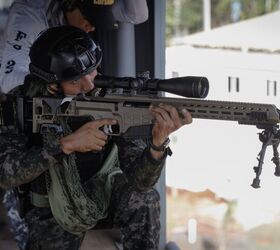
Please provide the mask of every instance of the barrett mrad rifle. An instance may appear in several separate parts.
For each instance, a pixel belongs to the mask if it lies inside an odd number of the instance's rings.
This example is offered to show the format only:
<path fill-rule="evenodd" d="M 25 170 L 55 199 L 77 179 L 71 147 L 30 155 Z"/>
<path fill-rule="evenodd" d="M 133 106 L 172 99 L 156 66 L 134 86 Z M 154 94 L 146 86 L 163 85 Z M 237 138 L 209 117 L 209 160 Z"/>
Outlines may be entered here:
<path fill-rule="evenodd" d="M 104 118 L 112 118 L 117 120 L 118 124 L 105 129 L 106 133 L 113 136 L 140 137 L 145 137 L 150 136 L 153 119 L 149 111 L 149 105 L 158 105 L 162 103 L 175 106 L 181 116 L 183 109 L 187 109 L 191 114 L 193 118 L 236 121 L 240 124 L 249 125 L 254 125 L 263 132 L 259 133 L 259 138 L 262 143 L 262 148 L 258 155 L 258 166 L 253 167 L 256 175 L 251 185 L 253 188 L 259 188 L 263 162 L 267 146 L 272 145 L 274 154 L 272 161 L 276 166 L 274 175 L 280 176 L 280 164 L 279 155 L 277 150 L 280 139 L 280 131 L 277 124 L 280 122 L 279 115 L 279 111 L 275 105 L 269 104 L 206 100 L 201 99 L 207 96 L 209 89 L 209 83 L 206 77 L 181 77 L 162 80 L 160 79 L 152 79 L 141 77 L 134 78 L 130 77 L 121 77 L 97 76 L 94 81 L 95 86 L 102 89 L 100 93 L 105 89 L 113 90 L 120 88 L 124 90 L 121 94 L 115 94 L 103 92 L 103 96 L 88 96 L 71 99 L 65 109 L 65 100 L 54 98 L 47 98 L 43 97 L 33 99 L 33 133 L 43 133 L 49 129 L 61 131 L 61 127 L 59 121 L 59 117 L 68 116 L 89 116 L 92 120 Z M 183 96 L 184 97 L 163 97 L 161 91 L 167 92 Z"/>

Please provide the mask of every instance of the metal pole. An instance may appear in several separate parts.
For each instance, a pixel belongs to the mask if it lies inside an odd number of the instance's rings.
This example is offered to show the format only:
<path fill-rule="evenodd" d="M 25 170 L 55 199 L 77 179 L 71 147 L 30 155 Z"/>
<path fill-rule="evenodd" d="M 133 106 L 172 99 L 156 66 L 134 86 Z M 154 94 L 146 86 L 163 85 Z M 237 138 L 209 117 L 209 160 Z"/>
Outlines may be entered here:
<path fill-rule="evenodd" d="M 164 79 L 165 75 L 165 26 L 166 20 L 165 22 L 166 12 L 166 2 L 161 0 L 155 0 L 154 12 L 154 16 L 155 25 L 154 32 L 154 55 L 155 77 Z M 161 227 L 160 242 L 159 249 L 161 250 L 165 249 L 166 241 L 166 198 L 165 175 L 165 169 L 164 169 L 160 178 L 156 186 L 157 189 L 160 194 L 161 200 L 160 199 L 161 212 L 160 219 L 161 223 Z"/>
<path fill-rule="evenodd" d="M 117 66 L 116 64 L 117 70 L 117 76 L 121 77 L 126 76 L 136 77 L 136 73 L 135 44 L 135 38 L 134 25 L 129 23 L 120 23 L 117 35 Z"/>
<path fill-rule="evenodd" d="M 208 31 L 211 30 L 211 0 L 203 0 L 203 23 L 204 31 Z"/>

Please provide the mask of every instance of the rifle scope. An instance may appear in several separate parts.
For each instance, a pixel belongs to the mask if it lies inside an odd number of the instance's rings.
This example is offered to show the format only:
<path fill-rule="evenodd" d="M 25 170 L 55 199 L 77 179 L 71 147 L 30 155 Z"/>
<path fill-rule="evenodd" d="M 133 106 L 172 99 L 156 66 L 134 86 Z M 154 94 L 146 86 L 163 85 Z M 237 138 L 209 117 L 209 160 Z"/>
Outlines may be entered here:
<path fill-rule="evenodd" d="M 180 95 L 185 97 L 198 98 L 204 98 L 208 95 L 209 89 L 209 83 L 207 77 L 195 76 L 191 76 L 181 77 L 166 79 L 149 79 L 141 77 L 135 77 L 137 78 L 129 77 L 114 77 L 108 76 L 100 75 L 95 77 L 94 83 L 96 87 L 103 88 L 109 88 L 113 89 L 116 88 L 120 88 L 134 90 L 140 90 L 161 91 L 168 92 L 173 94 Z"/>

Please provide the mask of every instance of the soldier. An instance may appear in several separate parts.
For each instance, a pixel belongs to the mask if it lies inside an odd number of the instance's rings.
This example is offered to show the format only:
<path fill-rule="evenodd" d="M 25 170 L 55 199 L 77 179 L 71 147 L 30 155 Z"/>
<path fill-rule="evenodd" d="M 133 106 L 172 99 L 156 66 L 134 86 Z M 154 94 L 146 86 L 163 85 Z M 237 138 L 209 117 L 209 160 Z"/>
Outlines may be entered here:
<path fill-rule="evenodd" d="M 68 24 L 80 28 L 86 32 L 90 32 L 96 29 L 111 29 L 115 28 L 117 22 L 129 22 L 135 24 L 143 22 L 148 18 L 148 12 L 146 0 L 109 0 L 103 1 L 81 0 L 38 0 L 34 1 L 30 0 L 15 0 L 10 9 L 8 21 L 6 25 L 4 36 L 0 38 L 0 93 L 7 93 L 15 87 L 24 83 L 25 78 L 28 73 L 29 58 L 28 53 L 30 47 L 40 32 L 49 27 L 53 27 Z M 11 228 L 20 249 L 25 249 L 25 238 L 29 230 L 21 219 L 17 210 L 14 190 L 11 189 L 6 191 L 4 201 L 12 227 Z M 6 110 L 2 113 L 9 115 L 11 112 L 12 104 L 8 103 L 2 103 L 2 108 Z"/>
<path fill-rule="evenodd" d="M 39 137 L 27 131 L 24 140 L 28 146 L 24 149 L 19 144 L 8 148 L 1 155 L 1 161 L 2 183 L 14 185 L 30 182 L 29 196 L 31 205 L 25 216 L 29 229 L 29 249 L 79 249 L 86 231 L 94 227 L 104 219 L 110 219 L 114 227 L 119 228 L 123 237 L 123 249 L 147 250 L 158 249 L 160 224 L 159 219 L 159 195 L 153 187 L 159 177 L 166 158 L 170 150 L 166 143 L 170 134 L 182 126 L 191 122 L 191 117 L 188 111 L 184 111 L 184 118 L 180 119 L 175 107 L 167 105 L 162 105 L 158 107 L 151 107 L 150 111 L 155 120 L 152 131 L 152 139 L 148 142 L 140 138 L 132 139 L 126 139 L 121 136 L 117 137 L 109 137 L 100 128 L 117 123 L 114 119 L 102 119 L 90 121 L 85 117 L 69 117 L 60 119 L 63 133 L 55 133 L 51 130 Z M 24 85 L 24 94 L 27 99 L 40 96 L 74 97 L 88 95 L 97 94 L 94 84 L 94 79 L 97 74 L 97 68 L 101 61 L 101 50 L 95 44 L 88 34 L 72 26 L 63 26 L 48 29 L 35 41 L 30 50 L 30 75 Z M 63 110 L 64 104 L 59 107 Z"/>

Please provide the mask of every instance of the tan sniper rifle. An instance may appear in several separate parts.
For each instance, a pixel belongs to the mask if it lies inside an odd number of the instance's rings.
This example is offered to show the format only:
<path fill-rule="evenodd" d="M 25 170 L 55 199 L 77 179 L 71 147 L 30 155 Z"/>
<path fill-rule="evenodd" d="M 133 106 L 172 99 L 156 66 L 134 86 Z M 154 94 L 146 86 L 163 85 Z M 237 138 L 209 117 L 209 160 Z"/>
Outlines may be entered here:
<path fill-rule="evenodd" d="M 259 135 L 259 138 L 262 143 L 262 148 L 258 156 L 258 166 L 254 167 L 256 175 L 253 181 L 252 185 L 255 189 L 260 187 L 260 177 L 266 149 L 268 145 L 273 145 L 274 157 L 271 159 L 276 166 L 274 175 L 280 176 L 280 166 L 279 155 L 277 149 L 279 143 L 280 131 L 277 124 L 280 122 L 279 115 L 279 111 L 274 105 L 268 104 L 233 102 L 208 100 L 194 99 L 197 98 L 206 98 L 209 88 L 209 83 L 206 77 L 182 77 L 167 79 L 166 80 L 142 78 L 143 77 L 133 78 L 129 77 L 117 78 L 105 76 L 97 76 L 94 82 L 96 87 L 102 88 L 103 96 L 91 97 L 76 98 L 66 103 L 62 104 L 62 99 L 54 98 L 33 98 L 33 133 L 45 133 L 50 129 L 58 132 L 62 132 L 58 117 L 65 116 L 88 116 L 92 120 L 104 118 L 112 118 L 117 120 L 118 124 L 104 129 L 106 133 L 113 136 L 138 137 L 145 137 L 150 136 L 153 119 L 148 109 L 151 104 L 156 105 L 161 103 L 173 105 L 181 113 L 182 109 L 186 109 L 191 113 L 193 118 L 236 121 L 240 124 L 254 125 L 263 130 Z M 177 98 L 161 97 L 160 91 L 168 92 L 189 98 Z M 111 91 L 116 89 L 120 89 L 124 92 L 120 94 L 112 93 L 108 95 L 107 90 Z"/>

